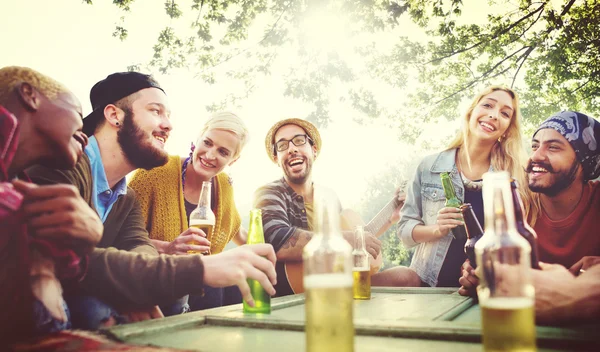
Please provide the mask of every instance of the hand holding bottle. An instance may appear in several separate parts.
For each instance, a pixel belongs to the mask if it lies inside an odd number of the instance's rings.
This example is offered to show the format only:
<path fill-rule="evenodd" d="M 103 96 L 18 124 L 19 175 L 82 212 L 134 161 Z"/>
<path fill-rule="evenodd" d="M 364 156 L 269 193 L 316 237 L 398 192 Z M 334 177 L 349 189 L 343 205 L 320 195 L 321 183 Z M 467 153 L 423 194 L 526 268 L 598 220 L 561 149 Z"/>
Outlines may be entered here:
<path fill-rule="evenodd" d="M 477 296 L 476 288 L 479 284 L 479 279 L 476 274 L 476 270 L 472 266 L 468 258 L 463 264 L 461 268 L 462 275 L 459 279 L 459 283 L 461 286 L 458 291 L 459 295 L 475 297 Z"/>
<path fill-rule="evenodd" d="M 197 253 L 204 253 L 209 251 L 211 243 L 206 238 L 206 234 L 198 228 L 188 228 L 171 242 L 161 241 L 153 241 L 153 242 L 161 254 L 180 255 L 188 254 L 191 250 Z"/>
<path fill-rule="evenodd" d="M 214 287 L 225 287 L 235 285 L 239 287 L 243 298 L 249 305 L 254 306 L 254 302 L 247 279 L 253 279 L 259 281 L 261 285 L 269 295 L 273 296 L 276 292 L 273 286 L 277 281 L 275 268 L 276 258 L 272 245 L 268 244 L 258 244 L 254 245 L 245 245 L 214 255 L 203 257 L 204 271 L 204 278 L 203 282 L 207 285 Z"/>
<path fill-rule="evenodd" d="M 464 225 L 462 219 L 462 214 L 460 208 L 450 207 L 444 207 L 438 211 L 438 215 L 436 223 L 436 227 L 434 229 L 434 234 L 437 239 L 445 237 L 449 234 L 451 229 L 455 228 L 460 225 Z"/>

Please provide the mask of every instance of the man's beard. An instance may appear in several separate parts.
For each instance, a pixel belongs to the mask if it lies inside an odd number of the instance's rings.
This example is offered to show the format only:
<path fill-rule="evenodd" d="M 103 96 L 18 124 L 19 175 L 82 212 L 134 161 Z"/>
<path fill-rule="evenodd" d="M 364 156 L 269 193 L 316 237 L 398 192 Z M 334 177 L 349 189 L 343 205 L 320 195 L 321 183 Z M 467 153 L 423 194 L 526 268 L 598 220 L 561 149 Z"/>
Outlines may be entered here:
<path fill-rule="evenodd" d="M 309 177 L 311 173 L 312 166 L 312 162 L 306 157 L 304 157 L 305 167 L 304 174 L 300 175 L 301 176 L 295 175 L 287 168 L 289 167 L 286 162 L 283 168 L 283 170 L 289 181 L 290 182 L 297 185 L 301 185 L 304 184 Z"/>
<path fill-rule="evenodd" d="M 540 163 L 536 163 L 536 165 L 544 168 L 550 173 L 555 175 L 554 181 L 551 185 L 547 186 L 541 186 L 533 185 L 529 184 L 529 187 L 532 192 L 541 193 L 551 197 L 556 195 L 570 186 L 575 180 L 579 164 L 575 159 L 570 169 L 566 172 L 560 172 L 562 171 L 555 172 L 550 164 Z M 533 164 L 530 160 L 530 162 L 526 170 L 525 170 L 528 174 L 532 172 Z"/>
<path fill-rule="evenodd" d="M 153 146 L 151 142 L 146 142 L 147 136 L 134 121 L 134 116 L 131 110 L 127 108 L 122 108 L 125 113 L 121 129 L 117 133 L 117 140 L 126 158 L 134 167 L 149 170 L 156 167 L 164 165 L 168 162 L 168 153 L 160 149 Z"/>

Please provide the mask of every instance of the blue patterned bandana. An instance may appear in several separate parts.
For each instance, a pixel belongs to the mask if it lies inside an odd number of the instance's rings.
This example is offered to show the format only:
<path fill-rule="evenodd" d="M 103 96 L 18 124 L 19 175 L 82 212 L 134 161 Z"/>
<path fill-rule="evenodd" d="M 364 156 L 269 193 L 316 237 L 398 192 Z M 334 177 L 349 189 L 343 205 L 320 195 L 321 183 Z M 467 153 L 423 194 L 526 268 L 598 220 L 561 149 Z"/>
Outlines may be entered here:
<path fill-rule="evenodd" d="M 556 130 L 565 137 L 575 151 L 578 160 L 583 167 L 584 179 L 589 180 L 597 178 L 600 174 L 600 123 L 593 118 L 581 113 L 572 111 L 563 111 L 552 116 L 544 121 L 534 133 L 534 138 L 539 130 L 548 128 Z"/>

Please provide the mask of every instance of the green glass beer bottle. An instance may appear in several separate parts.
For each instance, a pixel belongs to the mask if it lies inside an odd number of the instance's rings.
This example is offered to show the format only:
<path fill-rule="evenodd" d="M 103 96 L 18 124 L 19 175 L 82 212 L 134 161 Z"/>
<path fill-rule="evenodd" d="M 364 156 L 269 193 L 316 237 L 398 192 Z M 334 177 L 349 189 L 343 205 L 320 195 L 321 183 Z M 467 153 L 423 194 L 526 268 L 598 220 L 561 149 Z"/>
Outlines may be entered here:
<path fill-rule="evenodd" d="M 462 202 L 458 198 L 448 172 L 442 172 L 440 176 L 444 193 L 446 198 L 445 207 L 449 207 L 460 208 Z M 450 230 L 455 239 L 462 240 L 467 238 L 466 230 L 464 225 L 460 225 Z"/>
<path fill-rule="evenodd" d="M 243 305 L 243 309 L 244 313 L 257 313 L 270 314 L 271 312 L 270 296 L 261 285 L 259 281 L 252 279 L 247 279 L 247 280 L 255 305 L 254 307 L 249 306 L 244 300 Z M 262 217 L 262 211 L 259 209 L 252 209 L 250 212 L 250 220 L 247 240 L 247 244 L 256 244 L 265 243 L 263 230 Z"/>
<path fill-rule="evenodd" d="M 321 187 L 315 189 L 315 213 L 317 226 L 314 235 L 304 248 L 303 253 L 306 329 L 306 352 L 354 352 L 353 297 L 353 273 L 352 246 L 343 238 L 340 226 L 340 213 L 339 202 L 333 193 Z"/>

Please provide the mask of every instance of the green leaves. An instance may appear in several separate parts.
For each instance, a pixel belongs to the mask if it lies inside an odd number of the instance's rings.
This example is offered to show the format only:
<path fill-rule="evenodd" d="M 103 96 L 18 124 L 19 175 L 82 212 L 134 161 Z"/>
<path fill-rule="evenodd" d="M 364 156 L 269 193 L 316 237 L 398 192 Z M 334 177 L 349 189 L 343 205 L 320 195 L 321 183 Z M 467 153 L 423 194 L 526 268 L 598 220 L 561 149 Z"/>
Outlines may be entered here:
<path fill-rule="evenodd" d="M 441 118 L 452 119 L 462 114 L 459 105 L 488 84 L 510 85 L 520 93 L 525 125 L 537 123 L 560 108 L 580 109 L 594 116 L 599 116 L 600 38 L 600 0 L 568 1 L 556 7 L 556 2 L 524 0 L 493 0 L 483 6 L 480 0 L 366 0 L 297 1 L 293 0 L 193 0 L 188 8 L 180 8 L 181 1 L 165 0 L 164 10 L 169 23 L 160 33 L 148 64 L 164 74 L 175 68 L 188 68 L 207 83 L 219 83 L 218 69 L 223 68 L 229 78 L 241 80 L 246 88 L 240 95 L 229 100 L 242 99 L 252 92 L 260 75 L 271 75 L 275 66 L 286 85 L 282 94 L 302 101 L 313 107 L 306 117 L 324 127 L 330 120 L 331 105 L 341 101 L 353 107 L 357 114 L 354 119 L 367 123 L 380 119 L 394 120 L 400 137 L 412 140 L 418 137 L 419 129 L 412 121 L 429 121 Z M 123 16 L 112 35 L 126 41 L 128 32 Z M 113 0 L 114 5 L 126 12 L 131 11 L 133 0 Z M 395 101 L 385 98 L 386 91 L 401 97 Z M 187 22 L 189 31 L 181 30 Z M 401 110 L 403 119 L 395 118 Z M 82 0 L 89 5 L 93 0 Z"/>

